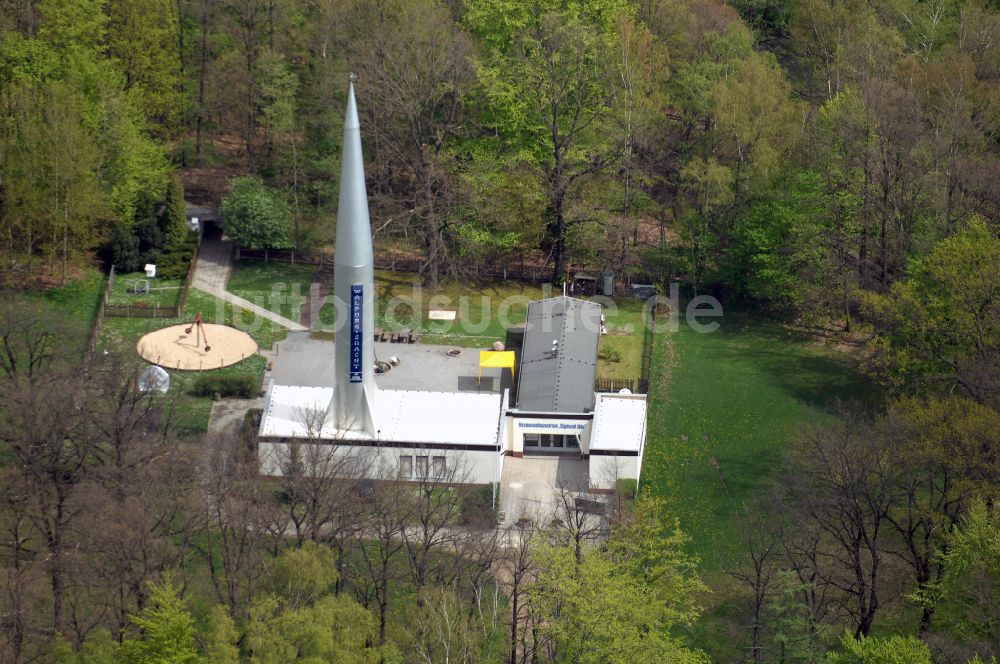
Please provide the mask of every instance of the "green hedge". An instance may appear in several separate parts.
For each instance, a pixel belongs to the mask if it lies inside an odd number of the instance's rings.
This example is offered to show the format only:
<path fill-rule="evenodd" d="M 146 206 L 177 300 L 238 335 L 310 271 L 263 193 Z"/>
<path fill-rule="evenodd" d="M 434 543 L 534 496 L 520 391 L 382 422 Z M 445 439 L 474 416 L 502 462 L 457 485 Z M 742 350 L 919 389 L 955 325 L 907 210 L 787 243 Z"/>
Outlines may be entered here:
<path fill-rule="evenodd" d="M 192 391 L 197 396 L 212 396 L 216 394 L 225 397 L 233 397 L 250 398 L 256 396 L 259 390 L 259 382 L 255 377 L 248 375 L 202 375 L 196 380 Z"/>

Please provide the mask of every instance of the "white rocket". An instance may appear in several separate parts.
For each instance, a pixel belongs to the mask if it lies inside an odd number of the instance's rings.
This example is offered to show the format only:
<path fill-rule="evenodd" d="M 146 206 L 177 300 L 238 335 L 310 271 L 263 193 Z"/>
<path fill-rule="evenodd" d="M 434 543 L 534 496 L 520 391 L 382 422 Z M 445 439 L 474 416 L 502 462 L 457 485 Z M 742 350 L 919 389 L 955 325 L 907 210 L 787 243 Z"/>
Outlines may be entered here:
<path fill-rule="evenodd" d="M 334 270 L 334 294 L 337 313 L 335 344 L 335 364 L 336 380 L 333 397 L 326 413 L 340 431 L 361 431 L 375 435 L 373 412 L 377 389 L 374 379 L 374 263 L 361 141 L 360 127 L 352 81 L 350 85 L 345 119 L 341 177 L 337 218 Z"/>

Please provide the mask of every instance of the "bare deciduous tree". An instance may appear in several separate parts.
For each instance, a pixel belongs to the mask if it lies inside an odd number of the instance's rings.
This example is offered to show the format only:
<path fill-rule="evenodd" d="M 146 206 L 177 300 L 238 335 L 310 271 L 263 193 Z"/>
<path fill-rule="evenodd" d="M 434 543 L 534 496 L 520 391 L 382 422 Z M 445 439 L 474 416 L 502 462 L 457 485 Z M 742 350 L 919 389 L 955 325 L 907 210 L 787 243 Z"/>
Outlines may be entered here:
<path fill-rule="evenodd" d="M 867 635 L 882 604 L 891 526 L 888 515 L 898 502 L 898 493 L 892 478 L 892 456 L 874 434 L 871 422 L 862 415 L 843 411 L 837 421 L 828 427 L 816 426 L 805 430 L 796 465 L 798 471 L 787 479 L 792 502 L 800 512 L 796 515 L 798 540 L 809 544 L 803 548 L 809 559 L 804 569 L 813 569 L 821 581 L 840 592 L 844 607 L 854 622 L 856 635 Z"/>

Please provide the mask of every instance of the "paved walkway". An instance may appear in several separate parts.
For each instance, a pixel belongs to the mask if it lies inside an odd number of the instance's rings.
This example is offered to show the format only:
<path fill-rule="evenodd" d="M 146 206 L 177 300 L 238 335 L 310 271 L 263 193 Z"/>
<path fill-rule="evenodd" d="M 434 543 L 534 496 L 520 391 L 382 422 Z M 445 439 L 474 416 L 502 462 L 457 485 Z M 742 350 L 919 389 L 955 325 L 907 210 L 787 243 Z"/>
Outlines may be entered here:
<path fill-rule="evenodd" d="M 250 312 L 293 331 L 305 331 L 309 329 L 296 322 L 282 316 L 222 289 L 197 283 L 196 287 L 203 291 L 208 293 L 219 299 L 229 302 L 235 306 Z"/>
<path fill-rule="evenodd" d="M 554 514 L 560 511 L 560 496 L 563 491 L 578 492 L 586 491 L 588 485 L 587 478 L 588 462 L 571 456 L 540 456 L 523 458 L 509 457 L 504 458 L 500 489 L 500 511 L 504 512 L 504 521 L 499 525 L 508 527 L 521 518 L 531 519 L 535 524 L 547 524 Z"/>
<path fill-rule="evenodd" d="M 247 412 L 252 408 L 264 408 L 264 401 L 262 397 L 254 399 L 224 399 L 213 403 L 212 414 L 208 429 L 209 433 L 227 438 L 236 435 L 242 426 Z"/>
<path fill-rule="evenodd" d="M 306 331 L 307 327 L 233 294 L 225 289 L 232 269 L 232 242 L 225 240 L 203 239 L 198 255 L 193 280 L 193 286 L 233 305 L 294 331 Z"/>
<path fill-rule="evenodd" d="M 197 258 L 193 280 L 193 285 L 203 290 L 208 290 L 213 288 L 225 290 L 230 276 L 232 265 L 233 242 L 225 240 L 203 238 Z"/>

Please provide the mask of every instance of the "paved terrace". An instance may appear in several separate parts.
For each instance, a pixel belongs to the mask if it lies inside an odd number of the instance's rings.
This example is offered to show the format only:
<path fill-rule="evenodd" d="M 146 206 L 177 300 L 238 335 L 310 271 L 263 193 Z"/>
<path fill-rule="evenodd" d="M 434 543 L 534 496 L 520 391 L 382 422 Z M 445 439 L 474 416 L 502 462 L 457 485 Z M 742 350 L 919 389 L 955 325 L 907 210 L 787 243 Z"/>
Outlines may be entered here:
<path fill-rule="evenodd" d="M 500 500 L 499 511 L 503 513 L 502 526 L 514 525 L 520 518 L 528 519 L 539 525 L 547 525 L 553 516 L 563 514 L 561 493 L 568 492 L 574 494 L 586 492 L 589 484 L 587 476 L 588 462 L 577 457 L 564 455 L 560 456 L 530 456 L 522 458 L 508 457 L 504 459 L 500 488 Z"/>
<path fill-rule="evenodd" d="M 485 369 L 481 383 L 477 380 L 479 349 L 461 348 L 458 356 L 447 355 L 448 346 L 421 344 L 403 344 L 373 341 L 376 359 L 386 361 L 394 355 L 401 361 L 386 374 L 376 375 L 376 384 L 384 389 L 397 390 L 497 393 L 511 386 L 510 372 L 505 370 L 501 381 L 498 369 Z M 332 387 L 335 383 L 334 362 L 334 342 L 330 333 L 317 333 L 290 331 L 286 339 L 278 343 L 272 361 L 270 376 L 279 385 Z"/>

